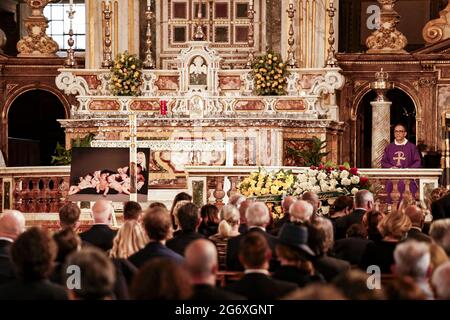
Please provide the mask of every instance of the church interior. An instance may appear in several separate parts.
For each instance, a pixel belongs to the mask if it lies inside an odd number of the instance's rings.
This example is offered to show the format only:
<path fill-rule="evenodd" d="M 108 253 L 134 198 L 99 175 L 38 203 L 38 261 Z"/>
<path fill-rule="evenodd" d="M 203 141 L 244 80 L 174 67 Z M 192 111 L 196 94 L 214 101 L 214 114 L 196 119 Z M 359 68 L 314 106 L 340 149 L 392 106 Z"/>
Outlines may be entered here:
<path fill-rule="evenodd" d="M 213 274 L 218 285 L 251 300 L 259 297 L 237 287 L 247 266 L 235 250 L 235 261 L 230 261 L 233 238 L 218 245 L 216 237 L 236 211 L 243 230 L 232 234 L 250 249 L 262 239 L 249 237 L 251 214 L 265 211 L 256 204 L 265 204 L 271 220 L 263 227 L 280 240 L 290 232 L 298 235 L 331 227 L 331 248 L 314 253 L 337 261 L 303 258 L 302 272 L 311 266 L 312 274 L 302 277 L 300 289 L 311 283 L 324 299 L 361 299 L 347 295 L 344 287 L 368 274 L 344 277 L 345 262 L 352 271 L 374 264 L 381 265 L 381 284 L 393 285 L 383 292 L 383 298 L 418 299 L 450 299 L 450 219 L 450 88 L 450 2 L 442 0 L 0 0 L 0 209 L 6 222 L 20 214 L 28 230 L 64 231 L 63 213 L 78 212 L 76 230 L 83 242 L 89 242 L 89 233 L 97 224 L 108 224 L 123 237 L 131 219 L 126 200 L 141 206 L 142 234 L 157 242 L 150 233 L 152 219 L 163 209 L 170 213 L 176 237 L 167 236 L 167 246 L 194 264 L 194 251 L 210 250 L 207 243 L 191 238 L 176 242 L 177 232 L 183 233 L 182 212 L 192 210 L 191 205 L 177 206 L 177 201 L 189 202 L 198 209 L 200 227 L 217 247 L 219 273 Z M 434 285 L 435 277 L 406 279 L 391 273 L 389 262 L 401 266 L 415 251 L 435 263 L 436 282 L 449 285 Z M 140 282 L 150 284 L 137 249 L 147 250 L 149 240 L 125 254 L 116 247 L 119 237 L 103 234 L 110 247 L 104 249 L 113 258 L 124 258 L 135 264 Z M 128 290 L 107 296 L 122 299 L 179 299 L 202 296 L 203 291 L 189 294 L 163 297 L 139 287 L 135 280 Z M 403 242 L 412 232 L 384 234 L 387 229 L 406 227 L 422 233 L 412 237 L 415 247 Z M 316 299 L 312 292 L 297 290 L 288 299 Z M 325 288 L 335 276 L 343 276 L 340 290 Z M 266 237 L 275 257 L 289 249 L 278 248 Z M 83 298 L 83 292 L 69 289 L 68 298 Z M 105 205 L 112 211 L 105 223 L 101 216 Z M 382 294 L 371 292 L 362 299 L 381 299 Z M 0 276 L 0 300 L 7 296 Z M 239 298 L 216 293 L 221 300 Z M 3 238 L 2 217 L 0 213 L 0 243 Z M 309 248 L 314 249 L 314 239 L 307 236 Z M 271 258 L 266 265 L 275 277 Z M 180 273 L 173 281 L 183 282 L 184 275 Z M 388 252 L 381 262 L 372 259 Z M 349 245 L 342 240 L 359 238 Z M 213 219 L 215 232 L 209 234 Z M 280 292 L 290 289 L 280 285 Z M 361 254 L 361 260 L 351 260 Z"/>

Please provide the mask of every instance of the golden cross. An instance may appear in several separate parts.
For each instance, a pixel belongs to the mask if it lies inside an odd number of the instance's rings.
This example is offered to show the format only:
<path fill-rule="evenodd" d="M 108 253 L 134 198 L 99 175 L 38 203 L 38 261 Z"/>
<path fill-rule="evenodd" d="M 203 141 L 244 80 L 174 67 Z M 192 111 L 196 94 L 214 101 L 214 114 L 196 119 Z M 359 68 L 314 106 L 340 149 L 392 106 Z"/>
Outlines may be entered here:
<path fill-rule="evenodd" d="M 393 154 L 398 156 L 397 157 L 393 157 L 393 160 L 397 161 L 396 166 L 399 167 L 401 166 L 401 160 L 406 160 L 404 153 L 405 152 L 399 151 L 398 151 Z"/>

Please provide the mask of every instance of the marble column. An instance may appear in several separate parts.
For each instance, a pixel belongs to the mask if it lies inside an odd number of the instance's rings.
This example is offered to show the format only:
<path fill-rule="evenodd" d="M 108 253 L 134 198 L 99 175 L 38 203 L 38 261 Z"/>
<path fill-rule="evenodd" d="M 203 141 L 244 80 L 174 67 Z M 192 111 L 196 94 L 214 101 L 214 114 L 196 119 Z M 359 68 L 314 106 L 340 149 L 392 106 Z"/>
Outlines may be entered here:
<path fill-rule="evenodd" d="M 390 138 L 390 109 L 392 102 L 388 101 L 385 95 L 387 91 L 394 88 L 394 83 L 388 80 L 390 75 L 382 69 L 380 71 L 375 73 L 376 80 L 369 85 L 377 94 L 376 101 L 371 102 L 372 108 L 372 143 L 371 156 L 372 168 L 380 168 L 385 147 L 389 144 Z"/>
<path fill-rule="evenodd" d="M 381 168 L 381 161 L 384 151 L 385 147 L 389 144 L 390 138 L 390 108 L 393 102 L 385 101 L 371 101 L 372 109 L 372 143 L 371 156 L 372 168 Z"/>

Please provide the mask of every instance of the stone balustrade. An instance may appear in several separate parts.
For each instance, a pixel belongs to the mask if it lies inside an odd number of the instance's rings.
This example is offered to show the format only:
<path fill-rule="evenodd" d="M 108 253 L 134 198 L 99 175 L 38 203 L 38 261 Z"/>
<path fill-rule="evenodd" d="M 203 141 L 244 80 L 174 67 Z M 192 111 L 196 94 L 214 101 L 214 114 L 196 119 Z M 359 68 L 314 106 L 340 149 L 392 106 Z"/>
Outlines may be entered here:
<path fill-rule="evenodd" d="M 70 166 L 50 166 L 46 167 L 6 167 L 0 168 L 1 207 L 2 211 L 6 209 L 16 209 L 26 213 L 37 212 L 41 213 L 50 212 L 58 212 L 59 208 L 64 204 L 69 186 Z"/>

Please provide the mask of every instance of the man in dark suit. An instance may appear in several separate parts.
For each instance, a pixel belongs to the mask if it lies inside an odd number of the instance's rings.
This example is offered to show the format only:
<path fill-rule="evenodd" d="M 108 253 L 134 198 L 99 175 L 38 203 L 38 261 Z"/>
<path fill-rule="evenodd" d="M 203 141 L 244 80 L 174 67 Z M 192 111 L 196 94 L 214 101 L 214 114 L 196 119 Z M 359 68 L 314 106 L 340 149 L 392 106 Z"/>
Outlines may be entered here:
<path fill-rule="evenodd" d="M 75 231 L 79 228 L 80 224 L 79 220 L 81 212 L 80 208 L 74 203 L 69 203 L 65 204 L 59 211 L 59 221 L 60 227 L 61 229 L 65 229 L 69 228 Z"/>
<path fill-rule="evenodd" d="M 10 252 L 11 246 L 20 234 L 22 234 L 25 229 L 25 219 L 23 215 L 20 211 L 12 210 L 7 210 L 2 214 L 0 216 L 0 284 L 3 284 L 16 278 L 15 276 L 10 258 Z"/>
<path fill-rule="evenodd" d="M 218 260 L 216 247 L 212 242 L 205 239 L 198 239 L 189 244 L 185 252 L 186 266 L 190 274 L 193 285 L 193 294 L 190 300 L 242 300 L 244 297 L 232 293 L 216 287 L 216 274 L 218 270 Z"/>
<path fill-rule="evenodd" d="M 241 239 L 248 233 L 258 233 L 264 236 L 266 239 L 272 252 L 272 257 L 270 268 L 273 272 L 279 264 L 275 256 L 275 252 L 276 238 L 272 235 L 266 232 L 266 226 L 269 224 L 270 220 L 269 212 L 267 206 L 261 202 L 254 202 L 247 208 L 246 215 L 246 219 L 248 226 L 248 231 L 245 233 L 228 240 L 227 244 L 226 265 L 228 270 L 232 270 L 239 271 L 244 269 L 239 259 L 239 248 Z"/>
<path fill-rule="evenodd" d="M 88 230 L 84 232 L 79 234 L 80 238 L 84 241 L 101 249 L 106 252 L 112 248 L 113 244 L 113 240 L 116 235 L 117 231 L 110 228 L 110 224 L 112 217 L 113 209 L 109 201 L 108 201 L 102 199 L 95 202 L 94 206 L 92 208 L 92 212 L 94 221 L 94 225 Z"/>
<path fill-rule="evenodd" d="M 435 201 L 431 204 L 431 212 L 433 217 L 433 221 L 440 219 L 450 218 L 450 193 L 446 194 L 446 195 Z"/>
<path fill-rule="evenodd" d="M 184 252 L 187 246 L 193 241 L 197 239 L 204 238 L 204 236 L 197 232 L 199 226 L 201 222 L 201 218 L 200 216 L 199 209 L 194 203 L 188 203 L 179 208 L 177 212 L 178 221 L 181 228 L 182 229 L 174 233 L 174 237 L 167 241 L 167 247 L 176 252 L 180 255 L 184 256 Z"/>
<path fill-rule="evenodd" d="M 230 291 L 243 296 L 250 300 L 272 300 L 281 298 L 297 288 L 297 284 L 274 279 L 270 277 L 269 268 L 269 263 L 271 256 L 271 251 L 267 241 L 263 234 L 256 232 L 249 232 L 241 239 L 239 255 L 239 259 L 245 268 L 245 275 L 238 281 L 227 286 L 226 289 Z"/>
<path fill-rule="evenodd" d="M 333 225 L 329 219 L 318 217 L 308 227 L 308 242 L 310 247 L 316 255 L 315 259 L 313 260 L 313 264 L 316 270 L 317 271 L 322 274 L 327 282 L 332 281 L 334 277 L 351 269 L 351 266 L 349 262 L 329 256 L 328 253 L 332 249 L 334 241 L 333 236 Z"/>
<path fill-rule="evenodd" d="M 150 241 L 145 247 L 129 257 L 129 261 L 133 263 L 138 268 L 139 268 L 148 261 L 156 257 L 164 257 L 172 259 L 181 264 L 184 262 L 183 257 L 172 250 L 166 247 L 165 243 L 168 238 L 171 237 L 173 230 L 171 217 L 167 209 L 159 207 L 147 209 L 144 215 L 143 221 L 145 229 Z"/>
<path fill-rule="evenodd" d="M 53 261 L 56 256 L 56 244 L 48 232 L 42 230 L 36 227 L 32 227 L 20 235 L 12 245 L 10 253 L 17 279 L 0 286 L 0 300 L 67 300 L 67 294 L 64 287 L 50 282 L 48 278 L 52 270 Z"/>
<path fill-rule="evenodd" d="M 370 191 L 366 190 L 360 190 L 355 194 L 354 201 L 354 210 L 348 215 L 340 218 L 336 220 L 335 225 L 336 234 L 335 235 L 335 239 L 337 240 L 345 238 L 347 230 L 351 225 L 356 224 L 360 224 L 365 213 L 369 211 L 373 210 L 374 204 L 374 200 L 373 195 Z"/>
<path fill-rule="evenodd" d="M 420 207 L 414 205 L 410 205 L 405 210 L 405 214 L 410 218 L 412 225 L 411 229 L 408 231 L 406 239 L 408 240 L 412 239 L 417 241 L 421 241 L 425 242 L 430 243 L 432 242 L 430 237 L 421 231 L 424 225 L 425 215 L 423 211 Z"/>
<path fill-rule="evenodd" d="M 366 249 L 367 244 L 373 242 L 367 238 L 366 232 L 361 224 L 352 224 L 347 231 L 346 238 L 338 240 L 334 243 L 333 251 L 334 257 L 347 261 L 353 265 L 360 265 L 362 257 Z"/>

